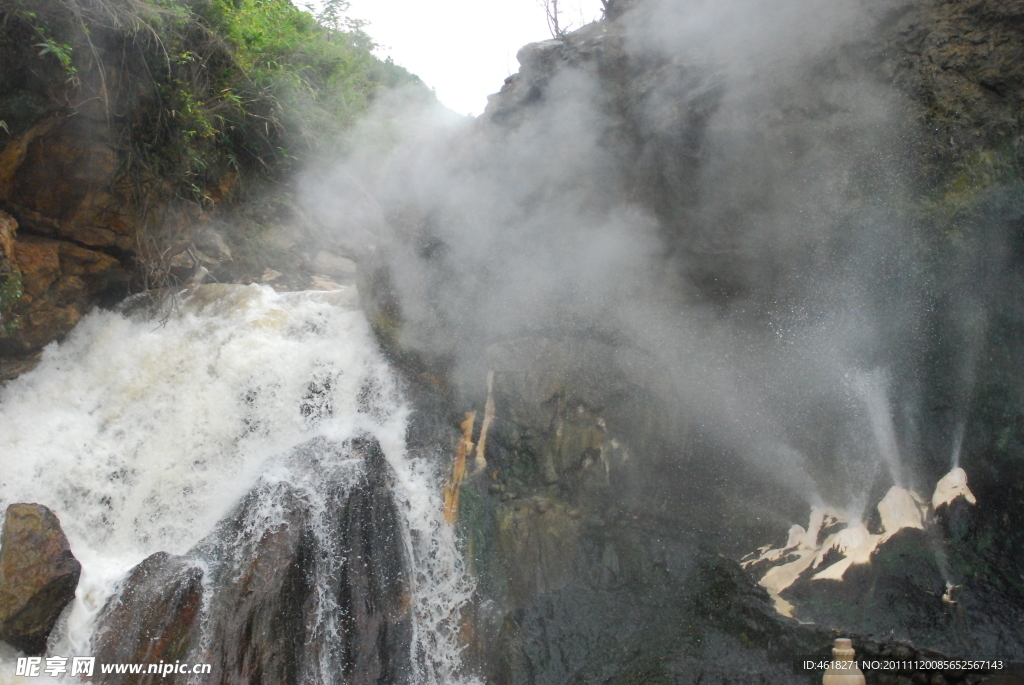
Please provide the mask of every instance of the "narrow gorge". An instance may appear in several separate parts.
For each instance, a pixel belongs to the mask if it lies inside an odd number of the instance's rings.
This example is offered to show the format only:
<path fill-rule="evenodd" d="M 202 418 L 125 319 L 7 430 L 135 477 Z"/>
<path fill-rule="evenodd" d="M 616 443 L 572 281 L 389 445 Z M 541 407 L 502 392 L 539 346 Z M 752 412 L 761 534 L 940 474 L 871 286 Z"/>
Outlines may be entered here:
<path fill-rule="evenodd" d="M 173 182 L 132 166 L 121 124 L 140 125 L 152 97 L 129 83 L 129 67 L 80 68 L 61 108 L 43 104 L 42 88 L 5 79 L 0 178 L 0 505 L 8 512 L 0 555 L 0 683 L 72 681 L 71 658 L 95 656 L 96 672 L 80 681 L 101 683 L 746 684 L 818 683 L 835 638 L 850 638 L 860 658 L 891 665 L 864 670 L 868 683 L 1024 683 L 1024 1 L 1014 0 L 779 1 L 607 0 L 602 20 L 520 49 L 519 64 L 478 118 L 456 117 L 392 64 L 364 62 L 375 86 L 337 146 L 278 177 L 259 176 L 278 139 L 210 158 Z M 101 673 L 100 664 L 206 664 L 207 672 Z M 102 76 L 114 111 L 90 98 Z M 65 657 L 68 672 L 44 673 L 48 658 Z M 924 667 L 942 660 L 975 660 L 972 667 Z M 36 656 L 40 676 L 15 674 Z"/>

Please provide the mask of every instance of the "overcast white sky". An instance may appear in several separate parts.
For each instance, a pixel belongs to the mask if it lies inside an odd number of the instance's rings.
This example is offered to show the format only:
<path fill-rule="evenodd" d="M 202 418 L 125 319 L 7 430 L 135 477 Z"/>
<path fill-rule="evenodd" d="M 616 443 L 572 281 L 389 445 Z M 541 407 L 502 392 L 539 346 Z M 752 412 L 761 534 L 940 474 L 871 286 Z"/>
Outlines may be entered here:
<path fill-rule="evenodd" d="M 541 0 L 351 0 L 349 16 L 371 22 L 364 30 L 382 47 L 377 51 L 380 58 L 392 57 L 394 61 L 421 77 L 445 105 L 461 114 L 479 115 L 486 105 L 486 95 L 499 91 L 506 76 L 519 70 L 514 54 L 527 43 L 551 38 Z M 562 25 L 571 24 L 576 27 L 600 16 L 600 0 L 559 0 Z"/>

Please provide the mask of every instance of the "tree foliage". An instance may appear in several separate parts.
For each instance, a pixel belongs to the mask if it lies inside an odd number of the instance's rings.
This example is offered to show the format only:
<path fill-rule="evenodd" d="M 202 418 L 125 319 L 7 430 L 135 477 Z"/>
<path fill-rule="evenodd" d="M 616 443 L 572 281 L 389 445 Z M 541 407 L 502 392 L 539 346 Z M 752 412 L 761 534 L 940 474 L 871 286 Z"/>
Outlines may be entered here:
<path fill-rule="evenodd" d="M 331 0 L 317 18 L 286 0 L 0 0 L 0 120 L 6 123 L 0 136 L 16 135 L 46 116 L 79 114 L 105 119 L 123 161 L 122 173 L 141 182 L 169 180 L 180 197 L 202 203 L 208 201 L 205 190 L 227 171 L 240 172 L 243 177 L 262 176 L 280 178 L 299 161 L 332 148 L 328 144 L 363 111 L 379 89 L 419 81 L 399 66 L 373 57 L 374 45 L 359 22 L 346 18 L 347 2 Z"/>

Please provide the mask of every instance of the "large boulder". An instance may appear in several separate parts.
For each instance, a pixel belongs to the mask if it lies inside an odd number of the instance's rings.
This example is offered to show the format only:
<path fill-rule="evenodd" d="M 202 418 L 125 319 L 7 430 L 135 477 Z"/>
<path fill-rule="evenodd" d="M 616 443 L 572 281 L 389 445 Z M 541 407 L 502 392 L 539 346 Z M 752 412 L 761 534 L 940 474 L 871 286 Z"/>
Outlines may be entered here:
<path fill-rule="evenodd" d="M 61 613 L 74 597 L 82 566 L 73 556 L 67 539 L 56 516 L 47 507 L 37 504 L 13 504 L 8 507 L 0 544 L 0 638 L 29 654 L 44 653 L 47 639 Z"/>
<path fill-rule="evenodd" d="M 101 662 L 155 663 L 162 660 L 168 663 L 185 658 L 188 645 L 198 636 L 200 611 L 203 597 L 203 570 L 185 559 L 160 552 L 150 556 L 133 568 L 120 591 L 107 607 L 102 621 L 93 639 L 94 650 Z"/>
<path fill-rule="evenodd" d="M 296 449 L 291 464 L 294 474 L 311 474 L 310 482 L 260 482 L 215 530 L 182 558 L 158 552 L 135 567 L 101 613 L 92 648 L 100 662 L 167 663 L 178 661 L 211 664 L 210 683 L 282 683 L 338 681 L 353 683 L 405 682 L 410 678 L 412 633 L 411 595 L 399 513 L 390 491 L 388 468 L 375 441 L 353 441 L 342 445 L 317 439 Z M 105 683 L 188 682 L 189 674 L 111 675 Z"/>

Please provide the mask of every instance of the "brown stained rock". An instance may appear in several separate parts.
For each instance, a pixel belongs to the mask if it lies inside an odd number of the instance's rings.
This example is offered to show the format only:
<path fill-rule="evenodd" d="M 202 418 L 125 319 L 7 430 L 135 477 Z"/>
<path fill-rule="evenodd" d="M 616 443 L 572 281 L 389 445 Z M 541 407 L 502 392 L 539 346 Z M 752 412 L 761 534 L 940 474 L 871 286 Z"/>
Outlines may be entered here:
<path fill-rule="evenodd" d="M 6 358 L 0 357 L 0 388 L 6 382 L 14 379 L 25 373 L 30 371 L 36 367 L 41 360 L 41 351 L 33 354 L 20 357 L 16 357 Z"/>
<path fill-rule="evenodd" d="M 218 182 L 209 184 L 206 189 L 206 194 L 213 202 L 218 203 L 230 198 L 237 188 L 238 174 L 233 171 L 228 171 L 221 176 Z"/>
<path fill-rule="evenodd" d="M 13 308 L 13 313 L 19 317 L 19 325 L 12 330 L 0 331 L 0 356 L 24 356 L 67 334 L 81 319 L 92 304 L 92 298 L 123 283 L 126 275 L 120 261 L 105 253 L 85 248 L 70 242 L 30 235 L 17 236 L 14 245 L 14 258 L 10 267 L 21 272 L 24 295 Z"/>
<path fill-rule="evenodd" d="M 105 253 L 87 249 L 72 243 L 33 236 L 19 236 L 14 245 L 15 257 L 13 264 L 22 274 L 24 292 L 33 300 L 62 285 L 61 281 L 71 278 L 79 278 L 78 287 L 69 292 L 69 300 L 81 299 L 102 290 L 120 278 L 121 264 L 119 260 Z"/>
<path fill-rule="evenodd" d="M 109 226 L 90 224 L 81 224 L 70 221 L 54 219 L 29 208 L 13 202 L 6 202 L 7 206 L 15 213 L 26 228 L 37 234 L 55 238 L 64 237 L 86 246 L 106 248 L 113 247 L 130 252 L 135 246 L 134 237 L 128 232 L 132 227 L 117 223 L 118 232 Z"/>
<path fill-rule="evenodd" d="M 8 507 L 1 540 L 0 555 L 0 639 L 30 654 L 39 654 L 45 650 L 46 641 L 60 614 L 74 597 L 82 566 L 74 557 L 56 516 L 47 507 L 37 504 L 13 504 Z"/>
<path fill-rule="evenodd" d="M 58 241 L 32 236 L 21 236 L 14 245 L 15 257 L 14 265 L 22 274 L 22 281 L 25 294 L 31 298 L 37 298 L 47 291 L 60 275 L 60 259 L 59 255 L 60 245 Z"/>
<path fill-rule="evenodd" d="M 149 557 L 133 569 L 119 593 L 110 599 L 103 612 L 93 640 L 93 650 L 101 663 L 159 663 L 185 659 L 188 647 L 199 634 L 203 591 L 202 584 L 203 570 L 185 559 L 160 552 Z M 140 683 L 148 682 L 161 676 L 145 675 L 129 681 Z M 132 677 L 125 675 L 125 683 Z"/>
<path fill-rule="evenodd" d="M 157 179 L 146 178 L 130 180 L 121 175 L 118 154 L 109 142 L 110 132 L 103 123 L 82 117 L 71 117 L 57 121 L 47 120 L 47 127 L 37 127 L 9 144 L 0 155 L 0 198 L 24 226 L 36 233 L 53 237 L 62 237 L 88 247 L 114 248 L 125 251 L 134 251 L 138 232 L 146 221 L 179 230 L 184 224 L 167 201 L 173 194 L 171 188 Z"/>
<path fill-rule="evenodd" d="M 38 123 L 17 137 L 9 141 L 0 152 L 0 199 L 8 199 L 11 193 L 16 173 L 23 163 L 25 159 L 29 145 L 38 137 L 45 134 L 60 122 L 60 118 L 49 118 Z"/>
<path fill-rule="evenodd" d="M 111 281 L 116 279 L 120 272 L 121 262 L 115 258 L 105 253 L 87 249 L 68 242 L 61 242 L 59 247 L 62 275 L 66 277 L 81 277 L 88 281 L 88 290 L 91 294 L 103 289 Z"/>
<path fill-rule="evenodd" d="M 70 118 L 34 139 L 27 147 L 24 158 L 15 175 L 11 190 L 11 197 L 20 204 L 47 217 L 61 221 L 73 221 L 80 216 L 92 194 L 108 185 L 117 167 L 117 155 L 104 141 L 105 136 L 102 128 L 80 118 Z"/>
<path fill-rule="evenodd" d="M 14 259 L 14 248 L 15 238 L 18 226 L 17 221 L 6 212 L 0 211 L 0 270 L 6 267 L 9 268 Z"/>
<path fill-rule="evenodd" d="M 7 143 L 0 152 L 0 205 L 6 213 L 0 214 L 0 272 L 22 271 L 23 297 L 11 307 L 9 325 L 0 329 L 0 358 L 25 357 L 67 334 L 93 305 L 108 303 L 126 292 L 132 266 L 108 254 L 130 254 L 136 249 L 139 230 L 145 222 L 164 225 L 171 233 L 191 220 L 183 211 L 167 206 L 171 188 L 160 187 L 143 200 L 139 186 L 118 177 L 120 164 L 105 121 L 76 116 L 47 118 Z"/>
<path fill-rule="evenodd" d="M 61 337 L 73 328 L 82 319 L 82 313 L 74 306 L 54 306 L 35 309 L 28 314 L 26 329 L 20 340 L 32 350 L 45 345 L 47 341 Z"/>

